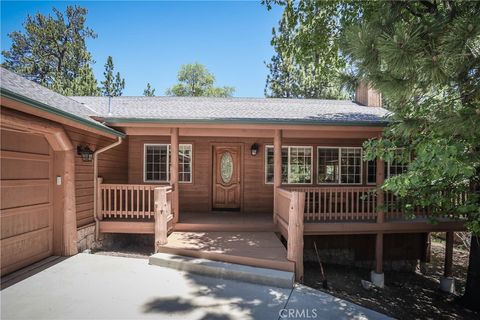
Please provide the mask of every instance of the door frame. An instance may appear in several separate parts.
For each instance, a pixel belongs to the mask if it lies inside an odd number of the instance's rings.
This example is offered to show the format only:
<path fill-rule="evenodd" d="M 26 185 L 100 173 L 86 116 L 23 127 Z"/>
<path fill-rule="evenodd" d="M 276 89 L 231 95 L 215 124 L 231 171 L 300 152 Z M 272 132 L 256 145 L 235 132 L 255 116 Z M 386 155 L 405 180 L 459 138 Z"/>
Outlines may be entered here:
<path fill-rule="evenodd" d="M 209 144 L 209 202 L 208 200 L 210 212 L 214 212 L 213 203 L 213 195 L 214 181 L 213 183 L 214 175 L 214 155 L 215 147 L 231 147 L 233 146 L 240 147 L 240 183 L 240 208 L 237 212 L 244 213 L 244 179 L 245 175 L 244 168 L 244 143 L 240 142 L 219 142 L 211 141 Z M 221 209 L 216 209 L 215 212 L 221 212 Z"/>

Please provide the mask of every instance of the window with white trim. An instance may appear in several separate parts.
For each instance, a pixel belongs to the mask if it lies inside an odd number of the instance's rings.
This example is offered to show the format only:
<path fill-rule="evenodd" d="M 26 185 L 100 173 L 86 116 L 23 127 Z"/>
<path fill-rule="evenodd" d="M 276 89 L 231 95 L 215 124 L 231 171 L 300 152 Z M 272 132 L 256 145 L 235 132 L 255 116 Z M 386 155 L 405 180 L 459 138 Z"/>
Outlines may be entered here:
<path fill-rule="evenodd" d="M 362 184 L 362 147 L 317 147 L 317 183 L 322 184 Z"/>
<path fill-rule="evenodd" d="M 339 164 L 340 157 L 339 156 L 339 148 L 318 148 L 317 150 L 318 162 L 317 160 L 318 172 L 318 177 L 317 179 L 318 183 L 338 183 L 340 169 Z"/>
<path fill-rule="evenodd" d="M 376 184 L 376 160 L 370 160 L 368 161 L 367 162 L 367 184 Z"/>
<path fill-rule="evenodd" d="M 312 153 L 313 147 L 307 146 L 282 146 L 282 183 L 291 184 L 312 184 Z M 265 151 L 265 183 L 273 183 L 274 177 L 274 150 L 273 146 L 266 146 Z"/>
<path fill-rule="evenodd" d="M 170 152 L 171 154 L 170 144 L 145 144 L 144 149 L 144 182 L 169 182 L 170 178 Z M 179 182 L 192 182 L 192 144 L 179 144 Z"/>
<path fill-rule="evenodd" d="M 402 173 L 406 172 L 408 168 L 408 162 L 399 160 L 395 158 L 393 161 L 389 161 L 385 163 L 385 178 L 389 178 Z M 370 184 L 376 184 L 376 160 L 371 160 L 367 162 L 367 182 Z M 401 150 L 396 150 L 396 156 L 400 156 Z"/>
<path fill-rule="evenodd" d="M 390 177 L 401 174 L 407 171 L 408 167 L 408 163 L 406 161 L 397 159 L 397 157 L 400 157 L 401 155 L 402 150 L 396 150 L 395 153 L 396 153 L 396 157 L 390 162 L 388 162 L 388 177 Z"/>
<path fill-rule="evenodd" d="M 190 144 L 180 144 L 179 147 L 179 182 L 192 182 L 192 145 Z"/>

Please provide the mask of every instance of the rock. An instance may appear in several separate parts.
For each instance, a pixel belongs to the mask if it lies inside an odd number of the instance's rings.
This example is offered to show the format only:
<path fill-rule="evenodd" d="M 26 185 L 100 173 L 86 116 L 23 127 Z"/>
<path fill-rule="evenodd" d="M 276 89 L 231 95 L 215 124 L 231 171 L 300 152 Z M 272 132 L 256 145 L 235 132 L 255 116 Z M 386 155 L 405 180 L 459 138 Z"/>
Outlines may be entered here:
<path fill-rule="evenodd" d="M 366 290 L 370 290 L 375 286 L 369 281 L 367 281 L 362 279 L 361 281 L 362 287 Z"/>

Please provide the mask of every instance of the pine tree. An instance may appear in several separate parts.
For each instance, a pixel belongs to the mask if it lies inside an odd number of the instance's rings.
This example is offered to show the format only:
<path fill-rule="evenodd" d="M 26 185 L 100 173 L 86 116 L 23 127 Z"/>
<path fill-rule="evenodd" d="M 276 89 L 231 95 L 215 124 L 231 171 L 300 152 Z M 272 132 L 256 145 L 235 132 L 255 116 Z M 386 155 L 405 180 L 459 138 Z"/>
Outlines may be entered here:
<path fill-rule="evenodd" d="M 155 89 L 151 87 L 150 83 L 147 83 L 146 89 L 144 89 L 143 95 L 148 97 L 152 97 L 155 96 Z"/>
<path fill-rule="evenodd" d="M 432 211 L 432 220 L 447 215 L 453 218 L 466 217 L 465 225 L 472 234 L 468 275 L 463 303 L 471 309 L 479 309 L 480 285 L 480 70 L 480 2 L 429 1 L 409 2 L 379 2 L 353 26 L 348 29 L 343 48 L 355 65 L 358 76 L 362 77 L 383 94 L 388 106 L 394 113 L 391 126 L 385 131 L 382 139 L 369 141 L 365 146 L 367 159 L 379 157 L 391 161 L 395 156 L 394 150 L 400 147 L 399 161 L 411 154 L 416 155 L 409 163 L 407 172 L 386 180 L 383 188 L 402 198 L 402 210 L 413 215 L 412 207 L 429 207 Z M 466 195 L 466 201 L 457 201 L 462 195 Z"/>
<path fill-rule="evenodd" d="M 64 13 L 53 7 L 53 16 L 47 16 L 40 14 L 33 16 L 28 16 L 24 24 L 25 32 L 17 31 L 8 34 L 12 41 L 11 49 L 1 52 L 5 58 L 3 66 L 34 81 L 65 95 L 96 94 L 96 81 L 91 68 L 92 58 L 86 47 L 86 38 L 96 38 L 96 33 L 85 25 L 87 9 L 77 6 L 67 6 Z"/>
<path fill-rule="evenodd" d="M 358 1 L 342 1 L 338 0 L 320 1 L 302 0 L 298 1 L 264 0 L 264 4 L 270 9 L 273 4 L 285 7 L 277 28 L 273 29 L 271 43 L 276 53 L 266 65 L 270 72 L 266 80 L 265 93 L 266 97 L 299 98 L 347 98 L 347 93 L 342 88 L 342 78 L 347 66 L 346 59 L 339 50 L 340 39 L 346 26 L 356 19 L 361 9 L 365 4 Z"/>
<path fill-rule="evenodd" d="M 118 71 L 114 77 L 114 67 L 113 58 L 110 56 L 108 56 L 107 61 L 105 65 L 105 69 L 104 74 L 105 80 L 101 82 L 102 86 L 101 91 L 104 96 L 121 96 L 125 85 L 125 80 L 121 76 Z"/>

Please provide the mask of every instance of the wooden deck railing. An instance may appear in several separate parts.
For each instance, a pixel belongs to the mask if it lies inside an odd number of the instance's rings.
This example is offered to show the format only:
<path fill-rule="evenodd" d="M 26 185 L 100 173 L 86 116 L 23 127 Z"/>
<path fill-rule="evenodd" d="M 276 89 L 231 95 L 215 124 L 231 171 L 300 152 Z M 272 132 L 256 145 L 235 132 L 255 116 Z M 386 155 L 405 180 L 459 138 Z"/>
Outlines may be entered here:
<path fill-rule="evenodd" d="M 155 250 L 158 251 L 158 246 L 166 244 L 168 231 L 172 229 L 173 219 L 175 214 L 172 204 L 172 186 L 166 186 L 144 185 L 122 184 L 102 184 L 100 179 L 98 187 L 97 202 L 97 215 L 99 220 L 110 219 L 128 221 L 135 219 L 143 221 L 148 220 L 154 220 L 155 246 Z"/>
<path fill-rule="evenodd" d="M 304 229 L 304 218 L 305 192 L 289 191 L 279 188 L 276 191 L 276 210 L 275 214 L 277 223 L 281 233 L 287 241 L 287 259 L 295 263 L 295 275 L 297 281 L 302 281 L 303 277 L 303 249 L 304 245 L 303 241 Z"/>
<path fill-rule="evenodd" d="M 386 220 L 396 220 L 405 218 L 405 214 L 402 209 L 402 200 L 391 193 L 385 191 L 384 204 L 380 209 L 377 203 L 377 196 L 375 187 L 289 187 L 285 190 L 303 192 L 305 195 L 305 207 L 304 216 L 305 222 L 338 222 L 375 221 L 379 209 L 383 210 Z M 414 211 L 416 218 L 426 218 L 432 213 L 429 208 L 416 207 Z M 465 200 L 462 198 L 457 201 Z"/>
<path fill-rule="evenodd" d="M 150 185 L 120 184 L 99 184 L 99 201 L 98 205 L 100 209 L 98 213 L 100 219 L 107 218 L 117 218 L 154 219 L 154 189 L 160 186 Z"/>
<path fill-rule="evenodd" d="M 288 190 L 302 192 L 305 194 L 305 213 L 304 217 L 306 222 L 350 221 L 361 220 L 374 220 L 376 217 L 376 198 L 375 189 L 370 187 L 303 187 L 301 188 L 288 188 Z"/>

